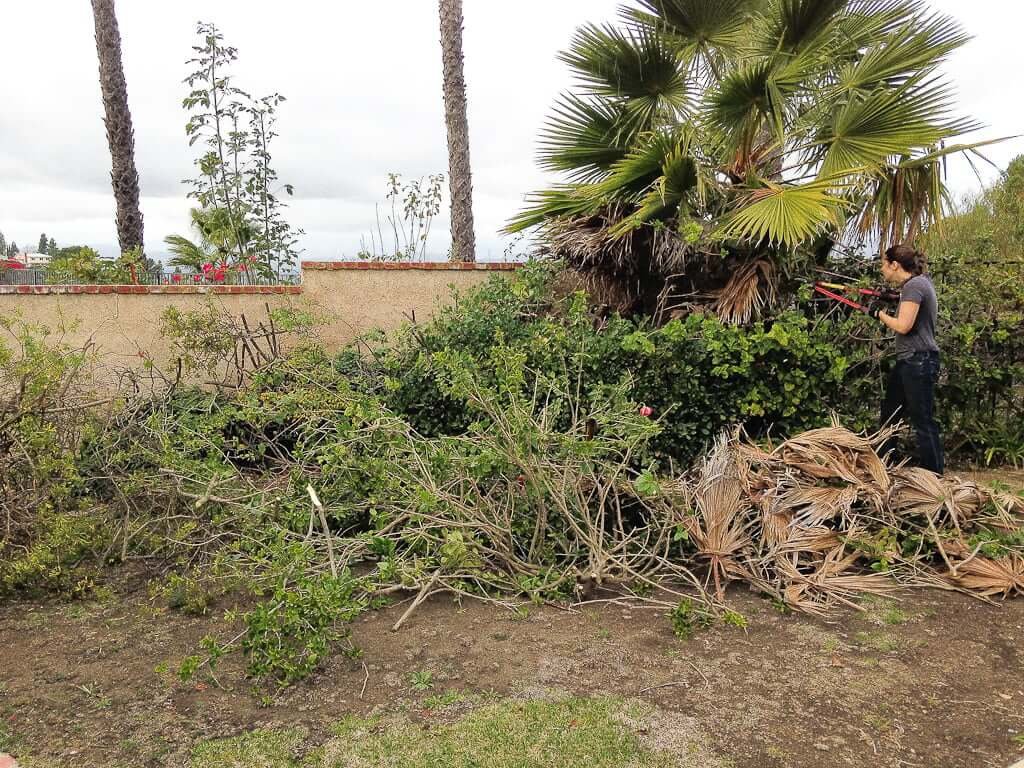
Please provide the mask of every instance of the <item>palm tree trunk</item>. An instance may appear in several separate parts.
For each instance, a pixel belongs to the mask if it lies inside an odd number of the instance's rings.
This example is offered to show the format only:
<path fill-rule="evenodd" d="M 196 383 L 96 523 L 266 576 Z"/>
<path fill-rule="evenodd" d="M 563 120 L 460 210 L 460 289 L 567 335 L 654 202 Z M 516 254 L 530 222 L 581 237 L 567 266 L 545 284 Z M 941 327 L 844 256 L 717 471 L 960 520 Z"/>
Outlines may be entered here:
<path fill-rule="evenodd" d="M 121 42 L 113 0 L 91 0 L 94 14 L 95 34 L 99 63 L 100 82 L 108 141 L 112 159 L 112 185 L 117 208 L 116 221 L 119 242 L 122 253 L 143 247 L 143 218 L 139 205 L 139 177 L 135 166 L 133 126 L 127 98 L 127 88 L 122 65 Z"/>
<path fill-rule="evenodd" d="M 443 86 L 449 155 L 451 206 L 452 256 L 453 261 L 475 262 L 475 239 L 472 200 L 472 184 L 462 38 L 463 22 L 462 0 L 439 0 L 443 72 Z"/>

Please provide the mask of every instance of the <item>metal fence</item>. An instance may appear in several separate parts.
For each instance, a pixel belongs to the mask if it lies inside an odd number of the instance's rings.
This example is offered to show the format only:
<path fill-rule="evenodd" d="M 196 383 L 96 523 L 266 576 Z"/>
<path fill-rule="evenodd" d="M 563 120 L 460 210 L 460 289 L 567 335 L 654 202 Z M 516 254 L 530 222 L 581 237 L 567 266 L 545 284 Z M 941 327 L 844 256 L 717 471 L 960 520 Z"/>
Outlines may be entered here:
<path fill-rule="evenodd" d="M 212 273 L 207 277 L 200 273 L 154 270 L 152 271 L 137 271 L 136 276 L 136 283 L 142 285 L 250 285 L 255 286 L 278 285 L 296 285 L 300 283 L 300 273 L 294 272 L 270 275 L 258 274 L 253 270 L 247 271 L 230 270 L 218 280 Z M 0 285 L 72 285 L 95 284 L 65 272 L 45 269 L 8 269 L 0 269 Z"/>

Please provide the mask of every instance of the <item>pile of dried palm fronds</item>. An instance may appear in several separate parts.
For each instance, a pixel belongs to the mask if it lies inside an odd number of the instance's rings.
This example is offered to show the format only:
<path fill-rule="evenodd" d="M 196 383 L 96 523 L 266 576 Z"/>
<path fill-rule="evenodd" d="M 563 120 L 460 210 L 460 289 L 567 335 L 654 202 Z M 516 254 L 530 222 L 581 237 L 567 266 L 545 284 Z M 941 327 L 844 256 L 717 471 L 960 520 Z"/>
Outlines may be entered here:
<path fill-rule="evenodd" d="M 770 450 L 723 436 L 693 476 L 678 483 L 687 490 L 691 510 L 684 523 L 719 597 L 728 579 L 739 579 L 799 610 L 821 613 L 838 603 L 850 604 L 857 594 L 886 592 L 899 585 L 924 585 L 969 591 L 987 597 L 1024 593 L 1024 498 L 981 488 L 974 483 L 904 466 L 890 466 L 878 456 L 877 449 L 892 433 L 887 430 L 872 436 L 859 436 L 837 425 L 801 434 Z"/>

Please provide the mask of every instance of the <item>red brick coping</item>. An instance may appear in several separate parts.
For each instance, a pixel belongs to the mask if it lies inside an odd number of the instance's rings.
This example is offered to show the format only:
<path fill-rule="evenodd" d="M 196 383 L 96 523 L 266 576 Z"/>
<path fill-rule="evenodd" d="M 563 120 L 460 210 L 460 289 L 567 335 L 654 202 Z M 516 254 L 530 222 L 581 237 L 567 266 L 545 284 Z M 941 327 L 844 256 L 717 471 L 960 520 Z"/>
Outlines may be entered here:
<path fill-rule="evenodd" d="M 474 262 L 470 263 L 454 262 L 384 262 L 362 261 L 302 261 L 301 266 L 303 271 L 382 270 L 417 270 L 440 271 L 514 271 L 523 265 L 518 263 L 504 262 Z"/>
<path fill-rule="evenodd" d="M 202 294 L 229 295 L 297 295 L 303 292 L 302 286 L 292 285 L 251 286 L 228 285 L 206 286 L 184 285 L 0 285 L 0 295 L 83 295 L 108 294 L 151 295 L 155 294 L 190 295 Z"/>

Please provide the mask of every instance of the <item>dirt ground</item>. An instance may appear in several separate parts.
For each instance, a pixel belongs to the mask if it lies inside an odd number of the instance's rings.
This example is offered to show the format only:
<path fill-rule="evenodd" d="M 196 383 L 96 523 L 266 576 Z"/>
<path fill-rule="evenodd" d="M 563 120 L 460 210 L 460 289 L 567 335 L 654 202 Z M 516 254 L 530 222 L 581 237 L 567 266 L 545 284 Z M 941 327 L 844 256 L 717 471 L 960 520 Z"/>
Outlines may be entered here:
<path fill-rule="evenodd" d="M 897 604 L 874 601 L 863 614 L 852 611 L 832 622 L 777 612 L 770 603 L 737 589 L 731 597 L 749 628 L 718 626 L 689 641 L 677 640 L 661 611 L 599 604 L 572 611 L 539 607 L 523 618 L 491 606 L 439 599 L 422 606 L 398 634 L 389 630 L 401 607 L 370 614 L 356 622 L 353 639 L 364 652 L 361 661 L 338 655 L 320 673 L 265 705 L 229 663 L 219 675 L 223 689 L 211 681 L 180 683 L 172 671 L 206 633 L 227 631 L 217 616 L 191 618 L 154 607 L 141 583 L 128 581 L 115 596 L 100 603 L 67 605 L 8 605 L 0 609 L 0 634 L 4 646 L 0 680 L 3 746 L 29 766 L 184 766 L 195 742 L 261 728 L 303 727 L 309 749 L 327 738 L 330 726 L 346 716 L 404 710 L 428 725 L 433 713 L 423 704 L 428 696 L 450 690 L 506 696 L 571 695 L 636 697 L 657 705 L 666 737 L 701 744 L 738 767 L 833 766 L 1007 767 L 1024 749 L 1024 601 L 995 607 L 959 594 L 923 590 L 903 595 Z M 417 691 L 409 684 L 412 673 L 430 673 L 431 691 Z"/>

